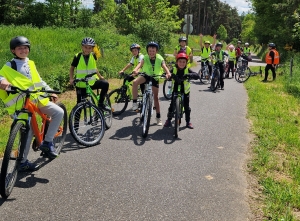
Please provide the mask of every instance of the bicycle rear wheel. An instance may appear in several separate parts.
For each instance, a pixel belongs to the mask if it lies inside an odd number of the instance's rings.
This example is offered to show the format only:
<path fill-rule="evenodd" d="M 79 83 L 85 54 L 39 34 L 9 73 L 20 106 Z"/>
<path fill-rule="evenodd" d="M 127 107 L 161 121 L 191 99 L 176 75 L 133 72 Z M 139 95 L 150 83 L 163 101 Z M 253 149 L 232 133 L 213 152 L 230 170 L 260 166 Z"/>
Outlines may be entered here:
<path fill-rule="evenodd" d="M 249 79 L 251 72 L 250 68 L 248 66 L 245 70 L 239 69 L 235 76 L 236 81 L 240 83 L 242 83 Z"/>
<path fill-rule="evenodd" d="M 87 102 L 83 102 L 76 105 L 72 110 L 69 117 L 69 129 L 72 136 L 77 142 L 85 146 L 92 146 L 98 144 L 104 136 L 105 128 L 105 122 L 104 117 L 102 113 L 96 106 L 91 103 Z"/>
<path fill-rule="evenodd" d="M 171 80 L 169 80 L 165 79 L 163 85 L 163 91 L 164 97 L 168 100 L 170 100 L 172 96 L 173 81 Z"/>
<path fill-rule="evenodd" d="M 58 152 L 58 155 L 61 151 L 66 137 L 68 120 L 67 111 L 65 105 L 62 103 L 58 102 L 57 105 L 63 109 L 64 113 L 63 117 L 57 132 L 54 137 L 53 142 L 55 146 L 57 154 Z"/>
<path fill-rule="evenodd" d="M 110 110 L 103 110 L 103 114 L 105 119 L 105 123 L 106 129 L 109 129 L 111 127 L 112 123 L 112 112 L 113 114 L 112 109 L 110 99 L 108 95 L 105 96 L 104 104 L 105 106 L 110 108 Z"/>
<path fill-rule="evenodd" d="M 143 116 L 142 114 L 143 118 L 142 116 L 143 122 L 142 135 L 145 139 L 147 137 L 149 130 L 151 116 L 152 106 L 151 99 L 148 97 L 147 96 L 144 110 Z"/>
<path fill-rule="evenodd" d="M 112 114 L 115 116 L 122 114 L 126 109 L 128 105 L 129 99 L 127 95 L 126 96 L 126 92 L 122 91 L 122 88 L 120 88 L 118 89 L 112 90 L 108 95 L 109 98 L 111 103 L 114 105 L 110 106 L 113 108 Z"/>
<path fill-rule="evenodd" d="M 17 180 L 18 170 L 23 153 L 21 153 L 21 145 L 25 145 L 26 143 L 26 139 L 24 135 L 25 127 L 24 123 L 20 121 L 14 125 L 14 126 L 10 132 L 9 138 L 6 147 L 2 163 L 0 179 L 0 193 L 2 197 L 6 199 L 11 193 L 15 184 L 16 180 Z"/>

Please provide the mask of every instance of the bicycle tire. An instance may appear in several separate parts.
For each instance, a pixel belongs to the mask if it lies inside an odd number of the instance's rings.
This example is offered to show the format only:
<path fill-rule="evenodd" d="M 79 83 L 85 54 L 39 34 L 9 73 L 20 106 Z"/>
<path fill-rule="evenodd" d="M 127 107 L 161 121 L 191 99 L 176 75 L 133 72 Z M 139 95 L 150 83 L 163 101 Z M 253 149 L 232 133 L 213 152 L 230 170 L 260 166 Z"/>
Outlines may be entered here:
<path fill-rule="evenodd" d="M 67 112 L 66 108 L 64 104 L 60 102 L 59 102 L 55 104 L 57 104 L 57 105 L 63 109 L 64 113 L 61 123 L 59 127 L 58 131 L 62 133 L 58 134 L 56 134 L 53 140 L 53 142 L 55 146 L 57 154 L 61 154 L 60 153 L 63 147 L 67 132 L 68 120 Z M 63 132 L 59 131 L 59 130 L 63 130 L 61 131 Z"/>
<path fill-rule="evenodd" d="M 114 108 L 113 109 L 112 114 L 115 116 L 117 116 L 123 113 L 126 109 L 128 105 L 129 99 L 127 96 L 128 95 L 124 96 L 124 92 L 122 92 L 120 88 L 118 89 L 112 90 L 108 95 L 109 98 L 111 103 L 114 105 L 110 107 Z"/>
<path fill-rule="evenodd" d="M 244 70 L 239 70 L 236 74 L 235 78 L 237 82 L 242 83 L 243 83 L 248 80 L 251 74 L 251 71 L 249 67 L 248 67 Z"/>
<path fill-rule="evenodd" d="M 170 100 L 172 98 L 172 94 L 173 82 L 174 81 L 170 80 L 165 79 L 163 85 L 163 91 L 164 97 L 168 100 Z"/>
<path fill-rule="evenodd" d="M 147 137 L 149 130 L 151 116 L 152 106 L 151 101 L 149 97 L 146 98 L 145 110 L 144 108 L 143 119 L 142 135 L 145 139 Z"/>
<path fill-rule="evenodd" d="M 107 106 L 111 109 L 109 110 L 102 110 L 105 120 L 105 123 L 106 129 L 107 131 L 110 127 L 111 129 L 112 123 L 112 109 L 110 99 L 108 95 L 106 95 L 105 98 L 104 102 L 105 106 Z"/>
<path fill-rule="evenodd" d="M 178 138 L 179 128 L 181 121 L 181 97 L 177 97 L 175 103 L 175 121 L 174 136 L 176 138 Z"/>
<path fill-rule="evenodd" d="M 104 135 L 105 131 L 105 120 L 102 112 L 98 108 L 98 107 L 89 102 L 81 102 L 74 107 L 71 111 L 69 118 L 69 129 L 72 136 L 78 143 L 88 147 L 93 146 L 99 144 Z"/>
<path fill-rule="evenodd" d="M 198 73 L 200 77 L 200 82 L 206 85 L 211 83 L 211 79 L 209 73 L 208 74 L 207 69 L 203 72 L 202 73 L 201 68 Z"/>
<path fill-rule="evenodd" d="M 215 70 L 213 74 L 213 76 L 211 80 L 211 85 L 210 87 L 211 91 L 215 91 L 217 88 L 217 86 L 219 82 L 219 74 L 218 70 Z"/>
<path fill-rule="evenodd" d="M 6 199 L 8 198 L 12 191 L 16 181 L 18 173 L 18 168 L 20 164 L 21 160 L 22 159 L 20 159 L 23 154 L 21 149 L 21 145 L 25 145 L 26 144 L 26 140 L 23 135 L 25 128 L 25 126 L 23 122 L 19 121 L 13 127 L 10 132 L 9 138 L 6 147 L 2 163 L 0 179 L 0 193 L 3 198 Z"/>

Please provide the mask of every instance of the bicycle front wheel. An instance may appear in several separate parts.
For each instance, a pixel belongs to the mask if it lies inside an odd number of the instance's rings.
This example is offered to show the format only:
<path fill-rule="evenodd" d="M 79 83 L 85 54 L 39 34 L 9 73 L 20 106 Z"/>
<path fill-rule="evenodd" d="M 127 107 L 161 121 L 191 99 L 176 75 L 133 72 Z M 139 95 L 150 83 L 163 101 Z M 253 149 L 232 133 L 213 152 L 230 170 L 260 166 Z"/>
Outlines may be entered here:
<path fill-rule="evenodd" d="M 213 74 L 213 76 L 211 80 L 211 88 L 210 86 L 211 91 L 215 91 L 217 88 L 219 81 L 219 72 L 216 70 Z"/>
<path fill-rule="evenodd" d="M 149 130 L 151 116 L 152 106 L 151 100 L 148 96 L 146 99 L 144 111 L 142 119 L 143 119 L 143 122 L 142 135 L 145 139 L 146 138 L 148 134 Z"/>
<path fill-rule="evenodd" d="M 113 109 L 112 114 L 115 116 L 122 114 L 126 109 L 128 105 L 129 99 L 126 94 L 127 93 L 122 92 L 121 88 L 113 90 L 108 94 L 109 99 L 112 104 L 112 106 L 111 106 Z"/>
<path fill-rule="evenodd" d="M 2 197 L 6 199 L 11 193 L 17 179 L 18 172 L 18 168 L 20 164 L 21 158 L 21 145 L 26 143 L 26 140 L 24 140 L 24 136 L 22 136 L 25 130 L 25 126 L 23 122 L 17 122 L 10 132 L 10 134 L 6 147 L 2 163 L 0 179 L 0 193 Z"/>
<path fill-rule="evenodd" d="M 110 110 L 103 110 L 103 114 L 104 116 L 106 129 L 107 129 L 111 128 L 112 122 L 112 112 L 113 114 L 112 109 L 110 99 L 108 95 L 105 96 L 104 104 L 105 106 L 110 108 Z"/>
<path fill-rule="evenodd" d="M 239 69 L 235 76 L 236 81 L 240 83 L 242 83 L 249 79 L 251 72 L 250 68 L 246 68 L 245 70 L 240 69 L 240 71 Z"/>
<path fill-rule="evenodd" d="M 171 80 L 169 80 L 165 79 L 163 85 L 163 91 L 164 97 L 168 100 L 170 100 L 172 96 L 173 81 Z"/>
<path fill-rule="evenodd" d="M 209 73 L 208 74 L 207 70 L 204 70 L 202 73 L 201 70 L 199 70 L 200 82 L 206 85 L 211 83 L 211 79 Z"/>
<path fill-rule="evenodd" d="M 179 128 L 179 127 L 181 123 L 181 112 L 182 108 L 181 97 L 177 97 L 176 99 L 175 106 L 175 126 L 174 130 L 175 128 L 174 134 L 175 138 L 178 138 Z"/>
<path fill-rule="evenodd" d="M 105 122 L 104 117 L 102 113 L 96 106 L 91 103 L 87 102 L 83 102 L 76 105 L 72 110 L 69 117 L 69 129 L 72 136 L 77 142 L 85 146 L 91 146 L 99 144 L 104 135 L 105 129 Z"/>

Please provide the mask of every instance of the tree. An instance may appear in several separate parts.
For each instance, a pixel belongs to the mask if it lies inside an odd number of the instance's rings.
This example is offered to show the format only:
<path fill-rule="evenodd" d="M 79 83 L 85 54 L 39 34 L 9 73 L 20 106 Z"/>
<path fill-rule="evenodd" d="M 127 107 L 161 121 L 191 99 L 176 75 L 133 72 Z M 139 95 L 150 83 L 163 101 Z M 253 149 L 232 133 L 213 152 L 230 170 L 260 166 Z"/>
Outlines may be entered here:
<path fill-rule="evenodd" d="M 217 35 L 219 36 L 219 39 L 226 40 L 227 38 L 227 32 L 226 28 L 222 25 L 221 24 L 217 31 Z"/>

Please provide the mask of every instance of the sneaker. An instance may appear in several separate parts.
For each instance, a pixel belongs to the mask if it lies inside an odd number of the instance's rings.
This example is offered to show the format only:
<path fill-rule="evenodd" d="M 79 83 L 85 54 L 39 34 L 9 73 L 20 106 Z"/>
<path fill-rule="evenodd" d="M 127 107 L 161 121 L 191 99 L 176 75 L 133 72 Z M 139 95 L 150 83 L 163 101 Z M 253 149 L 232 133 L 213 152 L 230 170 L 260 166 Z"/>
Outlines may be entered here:
<path fill-rule="evenodd" d="M 162 122 L 160 118 L 156 118 L 157 124 L 158 126 L 162 126 Z"/>
<path fill-rule="evenodd" d="M 133 111 L 136 111 L 138 108 L 138 103 L 133 103 L 132 108 Z"/>
<path fill-rule="evenodd" d="M 221 87 L 221 90 L 224 90 L 224 87 Z"/>
<path fill-rule="evenodd" d="M 100 109 L 106 111 L 110 111 L 111 109 L 111 108 L 107 106 L 102 103 L 103 104 L 99 104 L 98 107 Z"/>
<path fill-rule="evenodd" d="M 46 154 L 51 158 L 53 159 L 57 157 L 59 155 L 56 152 L 55 147 L 54 149 L 54 144 L 51 142 L 43 141 L 40 147 L 38 148 Z"/>
<path fill-rule="evenodd" d="M 164 127 L 171 127 L 171 120 L 166 120 L 166 123 L 165 121 Z"/>
<path fill-rule="evenodd" d="M 34 163 L 30 163 L 27 159 L 25 162 L 20 164 L 18 170 L 18 171 L 22 172 L 31 171 L 35 171 L 39 169 L 40 165 Z"/>
<path fill-rule="evenodd" d="M 194 128 L 191 123 L 187 123 L 186 126 L 186 127 L 190 129 L 194 129 Z"/>

